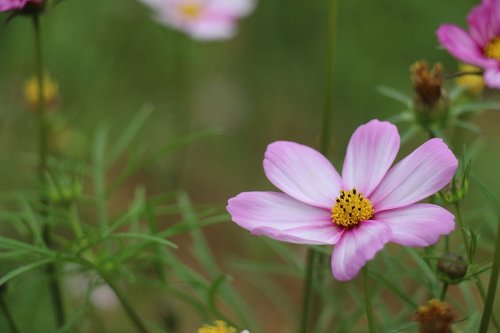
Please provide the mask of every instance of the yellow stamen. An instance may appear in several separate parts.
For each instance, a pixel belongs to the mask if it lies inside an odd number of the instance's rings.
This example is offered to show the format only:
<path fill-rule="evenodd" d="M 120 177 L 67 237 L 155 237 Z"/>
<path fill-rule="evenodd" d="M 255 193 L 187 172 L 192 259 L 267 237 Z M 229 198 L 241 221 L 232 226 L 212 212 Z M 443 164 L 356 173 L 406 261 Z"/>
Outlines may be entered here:
<path fill-rule="evenodd" d="M 500 61 L 500 37 L 496 37 L 490 41 L 486 46 L 484 49 L 484 53 L 486 57 L 498 60 Z"/>
<path fill-rule="evenodd" d="M 198 17 L 201 13 L 202 9 L 202 6 L 196 3 L 185 3 L 187 4 L 182 4 L 180 7 L 181 14 L 188 18 L 194 18 Z"/>
<path fill-rule="evenodd" d="M 215 320 L 215 325 L 213 326 L 204 325 L 202 328 L 198 329 L 198 333 L 236 333 L 236 329 L 227 325 L 224 321 L 218 320 L 216 322 Z"/>
<path fill-rule="evenodd" d="M 353 188 L 351 191 L 342 190 L 339 197 L 336 198 L 336 202 L 332 210 L 332 222 L 343 228 L 352 228 L 356 226 L 361 222 L 369 219 L 373 216 L 374 210 L 371 201 L 364 197 L 362 193 Z"/>

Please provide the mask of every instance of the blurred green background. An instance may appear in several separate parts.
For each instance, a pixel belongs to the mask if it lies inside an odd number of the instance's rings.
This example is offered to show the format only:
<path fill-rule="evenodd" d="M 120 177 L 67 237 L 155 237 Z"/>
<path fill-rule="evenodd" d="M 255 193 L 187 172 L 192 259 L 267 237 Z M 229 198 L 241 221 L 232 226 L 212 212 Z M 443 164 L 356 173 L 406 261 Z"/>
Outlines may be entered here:
<path fill-rule="evenodd" d="M 90 146 L 90 141 L 98 126 L 108 126 L 111 131 L 111 141 L 146 104 L 155 108 L 136 143 L 154 148 L 201 130 L 215 128 L 220 134 L 197 142 L 146 167 L 129 186 L 143 181 L 152 195 L 179 187 L 186 189 L 195 202 L 223 206 L 228 198 L 242 191 L 272 189 L 262 170 L 263 154 L 268 143 L 282 138 L 317 147 L 325 98 L 327 34 L 329 1 L 261 1 L 252 15 L 242 20 L 238 35 L 231 40 L 219 42 L 198 42 L 153 21 L 150 10 L 135 0 L 84 1 L 65 0 L 43 18 L 44 52 L 48 72 L 59 84 L 60 96 L 58 112 L 63 120 L 62 126 L 78 133 L 77 147 Z M 409 67 L 416 60 L 441 61 L 448 73 L 456 71 L 457 62 L 438 46 L 435 31 L 443 21 L 465 25 L 465 15 L 477 0 L 410 1 L 383 0 L 375 1 L 349 0 L 340 2 L 338 21 L 333 97 L 333 132 L 331 157 L 339 167 L 348 139 L 356 127 L 372 118 L 386 119 L 400 111 L 402 106 L 375 91 L 377 86 L 386 85 L 411 94 Z M 23 82 L 34 74 L 33 35 L 30 19 L 19 17 L 0 27 L 0 176 L 3 192 L 33 187 L 37 179 L 30 162 L 36 147 L 37 132 L 34 114 L 28 110 L 22 95 Z M 496 144 L 500 138 L 498 127 L 500 116 L 495 112 L 481 114 L 476 121 L 484 131 L 480 137 L 479 154 L 474 157 L 473 169 L 496 193 L 500 193 L 500 178 L 496 175 L 500 162 Z M 235 253 L 243 257 L 260 252 L 247 232 L 228 223 L 206 229 L 222 262 Z M 271 318 L 261 313 L 260 320 L 270 322 L 269 327 L 294 327 L 280 316 Z M 124 188 L 113 203 L 117 210 L 129 200 L 131 189 Z M 300 302 L 300 282 L 287 280 L 291 296 Z M 402 148 L 402 152 L 411 151 L 427 137 L 422 134 Z M 200 323 L 195 320 L 183 324 L 186 332 L 192 332 Z M 469 200 L 469 206 L 486 204 L 479 194 Z M 493 223 L 487 223 L 485 231 L 492 231 Z"/>

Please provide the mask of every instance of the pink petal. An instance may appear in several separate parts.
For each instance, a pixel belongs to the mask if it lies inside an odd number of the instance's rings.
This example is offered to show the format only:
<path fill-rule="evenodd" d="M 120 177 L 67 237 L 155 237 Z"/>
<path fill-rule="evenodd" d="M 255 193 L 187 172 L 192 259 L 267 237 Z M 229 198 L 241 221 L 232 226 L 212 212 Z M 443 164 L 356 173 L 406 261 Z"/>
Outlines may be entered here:
<path fill-rule="evenodd" d="M 490 69 L 485 71 L 484 76 L 485 83 L 488 87 L 498 89 L 500 89 L 500 70 L 498 69 Z"/>
<path fill-rule="evenodd" d="M 387 242 L 391 240 L 392 234 L 389 226 L 380 222 L 367 220 L 363 222 L 356 228 L 349 230 L 345 230 L 334 249 L 331 263 L 333 276 L 338 280 L 343 281 L 349 280 L 353 278 L 358 274 L 360 270 L 369 260 L 373 259 L 377 252 L 381 250 Z"/>
<path fill-rule="evenodd" d="M 21 9 L 25 6 L 28 1 L 29 0 L 0 0 L 0 12 L 11 10 Z"/>
<path fill-rule="evenodd" d="M 219 11 L 227 12 L 230 16 L 237 18 L 245 16 L 251 13 L 254 9 L 256 5 L 256 0 L 210 0 L 207 5 L 212 9 Z"/>
<path fill-rule="evenodd" d="M 192 22 L 186 22 L 184 30 L 192 37 L 199 40 L 223 40 L 228 39 L 232 37 L 236 34 L 236 25 L 235 21 L 231 18 L 218 18 L 204 17 Z"/>
<path fill-rule="evenodd" d="M 473 40 L 479 45 L 484 47 L 486 45 L 494 38 L 496 37 L 496 32 L 500 26 L 494 12 L 496 6 L 492 3 L 486 3 L 478 6 L 473 9 L 468 16 L 467 20 L 469 25 L 470 35 Z"/>
<path fill-rule="evenodd" d="M 452 55 L 466 63 L 485 68 L 495 67 L 498 62 L 495 60 L 486 58 L 483 53 L 482 47 L 485 45 L 479 45 L 464 31 L 460 28 L 453 25 L 445 24 L 440 26 L 437 32 L 437 35 L 440 42 Z"/>
<path fill-rule="evenodd" d="M 312 148 L 297 143 L 282 141 L 278 141 L 269 145 L 265 154 L 265 158 L 263 163 L 265 172 L 268 178 L 276 187 L 297 200 L 322 208 L 331 209 L 335 199 L 340 194 L 341 186 L 341 180 L 336 170 L 324 156 Z"/>
<path fill-rule="evenodd" d="M 340 236 L 341 230 L 331 220 L 330 211 L 305 204 L 292 198 L 285 194 L 273 192 L 244 192 L 233 198 L 228 201 L 227 209 L 235 223 L 257 235 L 264 235 L 277 240 L 295 243 L 306 244 L 335 244 Z"/>
<path fill-rule="evenodd" d="M 366 196 L 370 195 L 380 182 L 393 162 L 399 149 L 400 142 L 400 138 L 396 127 L 390 123 L 373 120 L 368 123 L 359 127 L 354 133 L 351 138 L 348 146 L 342 172 L 342 179 L 347 189 L 351 189 L 355 187 L 359 190 Z"/>
<path fill-rule="evenodd" d="M 438 241 L 440 236 L 448 234 L 454 230 L 455 226 L 454 219 L 454 215 L 445 209 L 439 206 L 431 204 L 415 204 L 401 208 L 377 213 L 373 219 L 391 226 L 393 236 L 391 241 L 405 246 L 417 246 L 422 247 L 434 244 Z"/>
<path fill-rule="evenodd" d="M 450 182 L 457 168 L 458 164 L 457 160 L 446 144 L 441 139 L 435 138 L 426 142 L 397 164 L 389 171 L 370 198 L 374 206 L 375 212 L 406 206 L 419 201 L 437 192 Z"/>

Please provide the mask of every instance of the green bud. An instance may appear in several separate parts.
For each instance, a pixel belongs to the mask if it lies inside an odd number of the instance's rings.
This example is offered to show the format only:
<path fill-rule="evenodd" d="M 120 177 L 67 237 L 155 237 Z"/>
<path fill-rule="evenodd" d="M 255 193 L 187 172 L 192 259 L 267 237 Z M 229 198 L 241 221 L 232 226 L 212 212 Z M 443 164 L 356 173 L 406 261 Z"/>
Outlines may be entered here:
<path fill-rule="evenodd" d="M 74 202 L 80 198 L 82 193 L 82 187 L 81 182 L 74 177 L 63 175 L 59 175 L 52 177 L 47 177 L 46 186 L 45 190 L 47 199 L 52 203 L 61 205 L 65 206 L 70 204 Z"/>
<path fill-rule="evenodd" d="M 468 267 L 467 263 L 463 259 L 462 257 L 451 253 L 446 254 L 442 255 L 437 264 L 437 269 L 439 278 L 444 282 L 448 283 L 453 284 L 459 283 L 464 276 L 466 275 Z"/>
<path fill-rule="evenodd" d="M 446 203 L 451 204 L 457 203 L 463 199 L 467 193 L 469 188 L 470 170 L 470 159 L 466 164 L 464 163 L 461 164 L 461 168 L 457 171 L 449 185 L 442 190 L 437 194 L 440 199 Z"/>

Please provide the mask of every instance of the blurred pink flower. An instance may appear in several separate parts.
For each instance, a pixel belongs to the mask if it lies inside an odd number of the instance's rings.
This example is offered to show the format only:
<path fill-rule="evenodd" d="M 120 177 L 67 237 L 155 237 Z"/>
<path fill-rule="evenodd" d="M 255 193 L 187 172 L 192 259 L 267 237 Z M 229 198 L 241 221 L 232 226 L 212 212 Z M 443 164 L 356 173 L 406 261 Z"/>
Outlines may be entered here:
<path fill-rule="evenodd" d="M 39 4 L 43 2 L 43 0 L 0 0 L 0 12 L 12 10 L 18 10 L 23 9 L 26 5 L 33 4 Z"/>
<path fill-rule="evenodd" d="M 238 19 L 247 15 L 252 11 L 255 5 L 255 0 L 139 0 L 151 7 L 154 11 L 156 20 L 162 23 L 184 32 L 195 39 L 204 40 L 214 40 L 227 39 L 235 35 L 237 23 Z"/>
<path fill-rule="evenodd" d="M 493 88 L 500 88 L 500 0 L 483 0 L 481 4 L 472 9 L 467 18 L 469 29 L 468 33 L 456 25 L 446 24 L 441 25 L 437 31 L 437 35 L 440 42 L 453 56 L 466 63 L 480 67 L 484 69 L 484 77 L 486 85 Z"/>
<path fill-rule="evenodd" d="M 453 214 L 436 205 L 417 202 L 437 192 L 450 182 L 457 168 L 457 159 L 441 139 L 435 138 L 426 142 L 390 169 L 400 147 L 400 137 L 395 126 L 387 122 L 373 120 L 355 130 L 348 145 L 341 176 L 324 156 L 311 148 L 297 143 L 282 141 L 274 142 L 268 146 L 263 163 L 267 178 L 284 193 L 272 192 L 244 192 L 229 200 L 227 208 L 234 222 L 256 235 L 264 235 L 280 241 L 303 244 L 335 245 L 331 263 L 333 276 L 339 280 L 349 280 L 355 277 L 363 266 L 388 242 L 393 242 L 406 246 L 426 246 L 436 243 L 441 235 L 449 234 L 455 227 Z"/>

